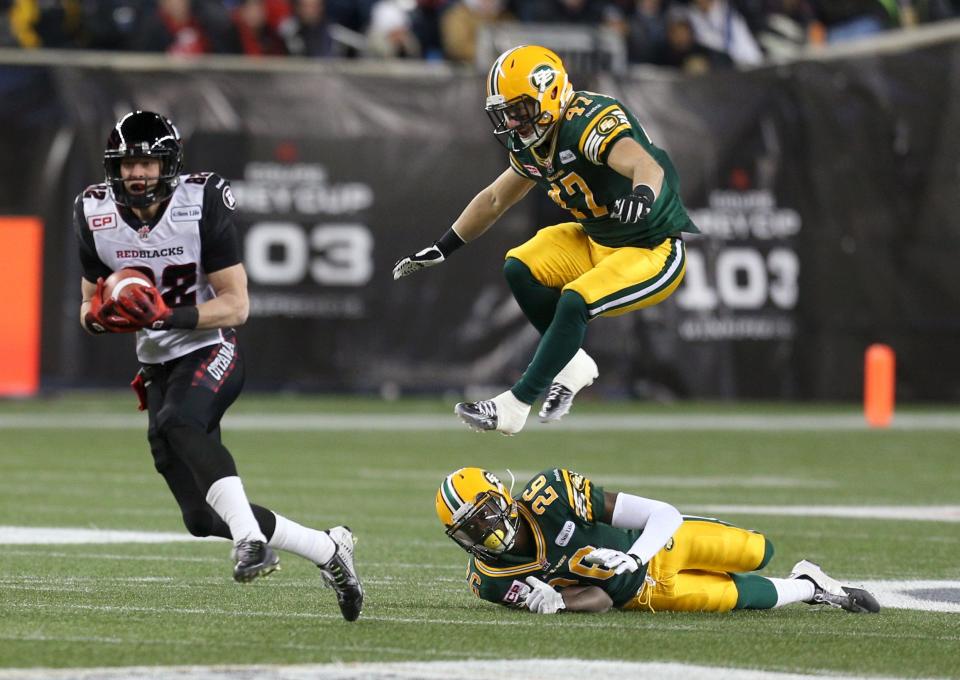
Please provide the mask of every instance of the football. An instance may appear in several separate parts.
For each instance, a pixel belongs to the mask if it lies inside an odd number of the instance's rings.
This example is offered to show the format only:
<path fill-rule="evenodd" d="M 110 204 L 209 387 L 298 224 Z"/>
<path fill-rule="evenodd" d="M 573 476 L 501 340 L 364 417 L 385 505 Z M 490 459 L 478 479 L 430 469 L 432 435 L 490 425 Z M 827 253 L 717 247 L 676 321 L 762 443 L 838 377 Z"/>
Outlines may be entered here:
<path fill-rule="evenodd" d="M 124 268 L 113 273 L 106 279 L 103 292 L 103 303 L 112 300 L 116 300 L 123 296 L 128 294 L 137 287 L 145 287 L 150 288 L 154 286 L 149 279 L 143 272 L 130 268 Z"/>

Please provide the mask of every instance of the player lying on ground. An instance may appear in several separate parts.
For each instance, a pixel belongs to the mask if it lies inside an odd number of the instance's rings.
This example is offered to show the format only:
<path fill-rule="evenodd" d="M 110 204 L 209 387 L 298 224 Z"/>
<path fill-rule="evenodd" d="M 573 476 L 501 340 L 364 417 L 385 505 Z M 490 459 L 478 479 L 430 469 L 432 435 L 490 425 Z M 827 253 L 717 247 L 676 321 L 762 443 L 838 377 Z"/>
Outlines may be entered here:
<path fill-rule="evenodd" d="M 335 590 L 342 615 L 350 621 L 359 617 L 364 595 L 353 565 L 354 538 L 348 527 L 338 526 L 324 532 L 305 527 L 248 500 L 232 456 L 221 442 L 220 420 L 240 393 L 244 378 L 243 356 L 233 327 L 245 323 L 249 306 L 246 275 L 241 259 L 234 215 L 235 202 L 228 181 L 211 172 L 182 175 L 182 146 L 178 131 L 168 119 L 153 112 L 137 111 L 123 116 L 111 131 L 103 158 L 107 182 L 88 187 L 75 200 L 75 224 L 82 267 L 80 320 L 90 334 L 136 332 L 139 369 L 134 385 L 148 414 L 148 438 L 156 470 L 164 477 L 180 508 L 186 529 L 195 536 L 219 536 L 234 541 L 234 579 L 244 583 L 274 571 L 279 563 L 274 547 L 292 552 L 317 564 L 325 581 Z M 134 268 L 156 285 L 135 289 L 129 296 L 104 300 L 104 278 L 124 268 Z"/>
<path fill-rule="evenodd" d="M 572 217 L 568 222 L 545 227 L 532 238 L 507 252 L 503 272 L 520 309 L 542 336 L 535 353 L 519 381 L 511 389 L 487 400 L 457 404 L 454 411 L 472 429 L 514 434 L 523 428 L 533 403 L 546 392 L 539 416 L 545 422 L 559 420 L 569 411 L 576 393 L 599 377 L 596 363 L 582 348 L 588 323 L 602 316 L 615 316 L 657 304 L 677 290 L 686 268 L 682 232 L 697 232 L 680 199 L 679 176 L 665 151 L 654 145 L 635 116 L 621 102 L 604 94 L 574 90 L 558 54 L 541 46 L 525 45 L 506 50 L 493 64 L 487 80 L 486 110 L 493 123 L 495 137 L 508 148 L 508 168 L 470 202 L 450 228 L 435 244 L 399 260 L 392 270 L 395 280 L 444 261 L 456 248 L 479 237 L 536 185 Z"/>
<path fill-rule="evenodd" d="M 877 600 L 863 589 L 842 585 L 806 559 L 798 562 L 785 580 L 746 573 L 763 568 L 773 556 L 773 545 L 760 533 L 735 527 L 715 519 L 681 516 L 677 509 L 666 503 L 629 494 L 606 492 L 581 475 L 561 468 L 548 469 L 533 477 L 515 500 L 497 477 L 483 469 L 468 467 L 455 471 L 444 479 L 435 497 L 436 511 L 449 536 L 471 555 L 467 582 L 478 597 L 495 603 L 545 614 L 567 611 L 601 612 L 610 609 L 691 612 L 723 612 L 735 609 L 769 609 L 797 602 L 826 605 L 858 613 L 879 612 Z"/>

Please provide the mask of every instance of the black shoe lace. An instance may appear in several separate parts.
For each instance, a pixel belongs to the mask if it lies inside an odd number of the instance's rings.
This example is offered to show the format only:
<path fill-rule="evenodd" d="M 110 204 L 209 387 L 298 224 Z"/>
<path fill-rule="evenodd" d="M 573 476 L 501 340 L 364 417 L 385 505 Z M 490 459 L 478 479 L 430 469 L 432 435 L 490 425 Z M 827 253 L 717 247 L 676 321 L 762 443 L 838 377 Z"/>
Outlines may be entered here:
<path fill-rule="evenodd" d="M 237 561 L 247 563 L 257 561 L 261 556 L 263 548 L 263 543 L 259 541 L 241 541 L 236 548 Z"/>
<path fill-rule="evenodd" d="M 545 401 L 552 404 L 554 402 L 559 402 L 567 390 L 564 386 L 558 383 L 552 383 L 550 387 Z"/>

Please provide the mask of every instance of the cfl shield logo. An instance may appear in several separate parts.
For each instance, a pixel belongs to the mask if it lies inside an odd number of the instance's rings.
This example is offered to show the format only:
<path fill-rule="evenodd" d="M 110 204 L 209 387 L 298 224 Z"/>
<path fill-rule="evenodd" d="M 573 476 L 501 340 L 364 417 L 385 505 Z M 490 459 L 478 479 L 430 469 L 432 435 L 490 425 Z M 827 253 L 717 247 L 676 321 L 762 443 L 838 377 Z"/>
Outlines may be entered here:
<path fill-rule="evenodd" d="M 617 126 L 619 122 L 617 118 L 612 115 L 607 115 L 597 124 L 597 130 L 600 135 L 607 135 Z"/>
<path fill-rule="evenodd" d="M 488 482 L 496 487 L 502 486 L 500 480 L 494 475 L 488 471 L 484 471 L 483 475 Z"/>
<path fill-rule="evenodd" d="M 539 65 L 531 72 L 530 77 L 531 84 L 541 93 L 545 92 L 550 85 L 555 81 L 556 73 L 552 67 L 546 64 Z"/>

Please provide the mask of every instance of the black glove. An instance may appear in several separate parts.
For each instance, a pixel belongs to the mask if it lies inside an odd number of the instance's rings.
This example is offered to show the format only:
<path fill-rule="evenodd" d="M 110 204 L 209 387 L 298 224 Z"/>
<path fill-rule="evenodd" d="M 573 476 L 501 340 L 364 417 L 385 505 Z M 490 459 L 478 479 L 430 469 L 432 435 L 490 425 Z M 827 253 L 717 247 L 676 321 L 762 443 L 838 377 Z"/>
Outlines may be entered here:
<path fill-rule="evenodd" d="M 611 216 L 626 224 L 637 223 L 644 219 L 649 213 L 655 200 L 655 195 L 651 187 L 640 183 L 628 196 L 616 200 Z"/>

